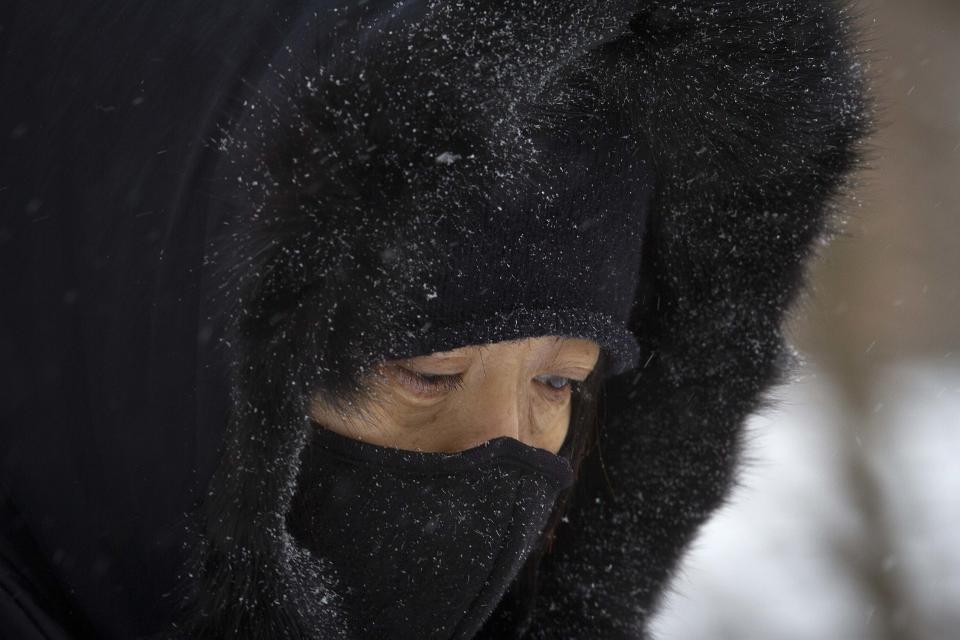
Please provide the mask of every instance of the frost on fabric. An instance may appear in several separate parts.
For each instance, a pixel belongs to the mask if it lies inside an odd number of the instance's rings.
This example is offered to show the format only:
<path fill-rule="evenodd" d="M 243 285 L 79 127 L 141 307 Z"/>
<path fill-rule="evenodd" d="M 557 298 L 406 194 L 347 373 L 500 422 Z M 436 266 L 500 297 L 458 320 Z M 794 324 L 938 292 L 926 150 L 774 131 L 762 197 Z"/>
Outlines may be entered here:
<path fill-rule="evenodd" d="M 570 467 L 551 455 L 504 437 L 463 452 L 451 453 L 412 452 L 364 443 L 320 429 L 316 431 L 305 449 L 301 464 L 303 477 L 287 518 L 291 532 L 319 557 L 331 554 L 344 577 L 344 592 L 353 601 L 351 625 L 357 638 L 411 637 L 422 638 L 470 637 L 503 595 L 512 576 L 532 550 L 559 492 L 574 480 Z"/>
<path fill-rule="evenodd" d="M 236 302 L 232 320 L 260 314 L 282 318 L 278 296 L 312 304 L 294 291 L 324 290 L 324 305 L 311 308 L 317 331 L 335 333 L 340 315 L 350 315 L 355 340 L 340 349 L 359 369 L 384 356 L 453 348 L 480 338 L 495 340 L 519 338 L 539 321 L 547 332 L 595 338 L 623 364 L 637 359 L 635 342 L 610 311 L 633 296 L 633 286 L 605 286 L 586 293 L 602 301 L 602 311 L 571 308 L 570 283 L 629 282 L 638 269 L 642 219 L 629 215 L 645 201 L 640 142 L 623 138 L 615 120 L 598 116 L 605 109 L 615 114 L 619 96 L 603 96 L 580 69 L 587 62 L 583 51 L 625 32 L 628 3 L 510 3 L 500 6 L 423 1 L 380 10 L 347 6 L 314 15 L 270 62 L 219 141 L 231 181 L 242 193 L 212 260 L 222 270 L 224 299 Z M 599 233 L 618 238 L 631 251 L 628 264 L 610 264 Z M 602 158 L 598 140 L 616 140 L 619 153 Z M 339 300 L 352 299 L 361 308 L 343 309 Z M 571 161 L 578 161 L 577 174 L 569 175 Z M 556 82 L 560 71 L 573 81 Z"/>
<path fill-rule="evenodd" d="M 224 340 L 230 362 L 232 414 L 223 460 L 210 486 L 196 567 L 200 601 L 192 629 L 197 637 L 215 637 L 217 632 L 273 635 L 284 629 L 309 629 L 325 638 L 346 634 L 332 600 L 338 578 L 304 554 L 285 532 L 284 520 L 297 485 L 297 461 L 304 444 L 307 392 L 319 386 L 336 392 L 356 388 L 354 378 L 382 357 L 522 336 L 530 331 L 594 337 L 625 363 L 636 356 L 633 338 L 605 308 L 617 308 L 633 294 L 632 287 L 591 289 L 602 309 L 565 309 L 571 284 L 636 274 L 641 226 L 620 203 L 642 201 L 648 194 L 631 176 L 640 175 L 641 155 L 609 120 L 583 114 L 609 109 L 586 75 L 572 82 L 554 82 L 559 70 L 577 77 L 585 50 L 626 32 L 627 3 L 506 3 L 501 6 L 424 3 L 348 5 L 313 15 L 295 26 L 259 77 L 244 78 L 246 89 L 218 142 L 223 224 L 207 257 L 227 329 Z M 586 240 L 610 236 L 632 249 L 627 264 L 606 264 L 603 244 Z M 626 151 L 604 159 L 593 148 L 597 138 Z M 567 165 L 575 158 L 589 179 L 571 182 Z M 593 261 L 565 248 L 570 244 L 594 251 Z"/>
<path fill-rule="evenodd" d="M 282 523 L 294 491 L 306 425 L 304 396 L 319 386 L 335 390 L 377 359 L 458 346 L 484 335 L 505 340 L 529 331 L 594 336 L 627 365 L 644 350 L 641 367 L 608 383 L 600 491 L 583 490 L 558 536 L 557 553 L 546 558 L 530 638 L 637 636 L 691 535 L 721 503 L 733 482 L 743 419 L 763 401 L 762 393 L 790 363 L 780 324 L 803 285 L 804 267 L 828 229 L 829 205 L 856 161 L 867 123 L 860 72 L 846 48 L 850 18 L 827 2 L 527 2 L 501 3 L 406 2 L 378 13 L 367 3 L 315 15 L 297 27 L 250 89 L 222 139 L 224 176 L 238 196 L 229 200 L 222 242 L 211 250 L 230 327 L 234 413 L 223 463 L 211 487 L 207 529 L 214 555 L 239 545 L 251 550 L 249 586 L 264 578 L 283 605 L 258 601 L 256 615 L 227 608 L 222 618 L 259 620 L 264 629 L 324 624 L 324 607 L 290 594 L 286 576 L 263 568 L 283 565 Z M 207 570 L 208 611 L 236 601 L 237 581 Z M 635 301 L 634 315 L 616 319 L 607 311 Z M 649 204 L 655 216 L 642 226 L 633 216 Z M 586 310 L 561 302 L 585 299 L 594 305 Z M 643 266 L 639 288 L 618 284 L 637 276 Z"/>

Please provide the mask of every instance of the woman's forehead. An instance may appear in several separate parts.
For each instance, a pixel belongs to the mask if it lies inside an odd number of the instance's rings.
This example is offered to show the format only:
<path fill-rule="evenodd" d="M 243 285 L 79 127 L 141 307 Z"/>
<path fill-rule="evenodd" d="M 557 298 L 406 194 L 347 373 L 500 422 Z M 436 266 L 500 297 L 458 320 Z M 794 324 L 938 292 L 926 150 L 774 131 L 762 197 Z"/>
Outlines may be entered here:
<path fill-rule="evenodd" d="M 599 352 L 599 345 L 591 339 L 562 336 L 539 336 L 533 337 L 489 343 L 462 346 L 454 349 L 426 354 L 417 357 L 436 359 L 449 359 L 472 358 L 478 356 L 487 356 L 491 354 L 518 354 L 529 353 L 536 356 L 560 355 L 581 356 L 585 358 L 592 358 L 597 356 Z"/>

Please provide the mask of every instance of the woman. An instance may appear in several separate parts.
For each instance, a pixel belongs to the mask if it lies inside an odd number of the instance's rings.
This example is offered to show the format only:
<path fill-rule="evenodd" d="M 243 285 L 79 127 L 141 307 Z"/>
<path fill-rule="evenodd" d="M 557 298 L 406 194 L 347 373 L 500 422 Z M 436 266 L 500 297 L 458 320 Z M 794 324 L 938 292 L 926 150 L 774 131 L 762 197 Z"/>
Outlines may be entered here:
<path fill-rule="evenodd" d="M 177 3 L 143 12 L 70 11 L 79 33 L 105 33 L 44 70 L 62 81 L 41 101 L 58 126 L 24 150 L 30 161 L 7 167 L 24 178 L 12 195 L 61 224 L 78 210 L 108 230 L 92 242 L 113 269 L 80 270 L 79 320 L 119 318 L 117 332 L 88 332 L 93 372 L 56 353 L 35 360 L 18 337 L 11 360 L 37 371 L 35 388 L 18 382 L 2 444 L 18 454 L 4 462 L 5 558 L 3 624 L 27 637 L 354 638 L 639 638 L 690 539 L 735 483 L 743 421 L 793 365 L 781 329 L 817 243 L 831 234 L 830 214 L 869 127 L 862 72 L 853 56 L 853 18 L 834 2 L 692 2 L 325 3 L 279 2 L 217 12 Z M 20 8 L 6 74 L 28 87 L 19 69 L 45 43 L 43 11 Z M 24 287 L 18 294 L 43 318 L 58 306 Z M 23 253 L 42 232 L 24 223 L 10 233 Z M 152 251 L 115 259 L 108 247 L 141 240 Z M 4 108 L 33 131 L 25 97 Z M 64 272 L 42 263 L 35 278 L 42 290 Z M 92 385 L 80 395 L 49 362 Z M 54 392 L 71 411 L 69 418 L 42 401 Z M 124 284 L 147 272 L 154 294 Z M 50 205 L 29 199 L 39 185 L 55 194 Z M 38 481 L 21 458 L 51 470 Z M 79 423 L 95 428 L 96 437 L 76 436 Z M 49 443 L 60 436 L 70 444 L 51 453 Z"/>

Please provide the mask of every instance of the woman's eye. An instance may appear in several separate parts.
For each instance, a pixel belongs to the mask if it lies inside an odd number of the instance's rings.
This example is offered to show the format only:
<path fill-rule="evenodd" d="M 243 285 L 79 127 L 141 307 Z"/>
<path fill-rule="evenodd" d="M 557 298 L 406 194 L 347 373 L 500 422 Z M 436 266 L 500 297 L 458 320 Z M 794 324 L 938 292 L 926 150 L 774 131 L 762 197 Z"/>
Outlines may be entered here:
<path fill-rule="evenodd" d="M 449 375 L 433 374 L 417 372 L 406 368 L 397 364 L 395 369 L 406 384 L 423 393 L 434 393 L 442 391 L 451 391 L 463 387 L 463 378 L 462 374 Z"/>
<path fill-rule="evenodd" d="M 395 365 L 394 369 L 403 383 L 417 392 L 423 394 L 437 394 L 452 391 L 464 387 L 463 374 L 448 375 L 444 374 L 433 374 L 411 370 L 401 365 Z M 582 381 L 555 375 L 542 375 L 534 379 L 541 383 L 555 399 L 565 400 L 569 394 L 577 390 Z"/>
<path fill-rule="evenodd" d="M 560 393 L 564 392 L 567 388 L 574 391 L 579 381 L 560 376 L 548 375 L 543 376 L 538 376 L 536 379 L 546 386 L 553 392 Z"/>

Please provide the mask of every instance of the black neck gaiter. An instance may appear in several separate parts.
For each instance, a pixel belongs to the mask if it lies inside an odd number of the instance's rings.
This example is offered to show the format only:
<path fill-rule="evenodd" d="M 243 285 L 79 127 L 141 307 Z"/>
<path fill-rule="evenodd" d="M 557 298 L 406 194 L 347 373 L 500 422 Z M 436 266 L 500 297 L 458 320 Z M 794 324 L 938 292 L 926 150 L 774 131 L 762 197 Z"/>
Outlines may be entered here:
<path fill-rule="evenodd" d="M 489 617 L 537 543 L 561 491 L 573 485 L 574 475 L 568 459 L 508 437 L 497 437 L 471 449 L 454 453 L 415 452 L 365 443 L 317 426 L 303 451 L 297 489 L 286 523 L 292 536 L 315 555 L 327 559 L 337 571 L 343 599 L 356 639 L 472 639 Z"/>

